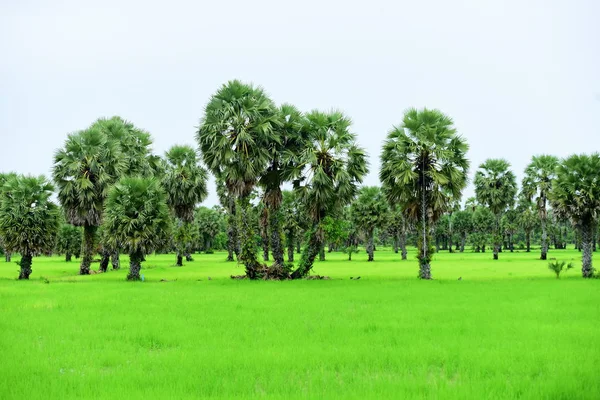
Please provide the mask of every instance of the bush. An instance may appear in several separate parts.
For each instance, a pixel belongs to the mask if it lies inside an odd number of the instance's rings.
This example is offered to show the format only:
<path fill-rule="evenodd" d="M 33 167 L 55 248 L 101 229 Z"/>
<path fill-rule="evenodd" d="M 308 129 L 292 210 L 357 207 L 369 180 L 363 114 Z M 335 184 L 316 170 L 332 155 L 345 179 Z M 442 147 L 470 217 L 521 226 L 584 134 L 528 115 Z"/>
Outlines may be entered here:
<path fill-rule="evenodd" d="M 556 274 L 556 278 L 559 279 L 560 275 L 563 270 L 564 269 L 568 270 L 573 268 L 573 265 L 570 261 L 568 264 L 564 261 L 553 261 L 548 264 L 548 268 Z"/>

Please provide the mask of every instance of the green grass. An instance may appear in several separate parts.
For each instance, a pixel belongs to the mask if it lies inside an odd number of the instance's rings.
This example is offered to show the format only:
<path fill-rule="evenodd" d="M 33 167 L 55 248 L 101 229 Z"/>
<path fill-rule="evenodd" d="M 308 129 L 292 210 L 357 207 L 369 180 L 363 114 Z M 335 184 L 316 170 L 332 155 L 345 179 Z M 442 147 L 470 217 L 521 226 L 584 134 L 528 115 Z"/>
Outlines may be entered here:
<path fill-rule="evenodd" d="M 582 280 L 579 269 L 568 271 L 557 281 L 545 262 L 537 260 L 539 253 L 501 253 L 499 261 L 493 262 L 491 253 L 436 254 L 433 264 L 434 281 L 417 281 L 417 264 L 413 252 L 405 262 L 390 251 L 378 251 L 375 262 L 367 264 L 365 252 L 357 253 L 349 263 L 343 254 L 328 254 L 328 261 L 317 263 L 313 272 L 332 277 L 327 281 L 250 282 L 230 280 L 229 275 L 243 273 L 243 267 L 224 261 L 224 254 L 200 255 L 180 269 L 173 266 L 174 256 L 150 256 L 142 271 L 146 282 L 125 282 L 126 269 L 85 277 L 77 276 L 78 262 L 66 263 L 58 258 L 35 258 L 30 282 L 16 281 L 17 265 L 0 262 L 0 399 L 27 399 L 282 398 L 326 398 L 595 399 L 600 398 L 600 280 Z M 551 251 L 549 257 L 571 260 L 580 268 L 579 253 L 571 251 Z M 362 276 L 357 282 L 349 276 Z"/>

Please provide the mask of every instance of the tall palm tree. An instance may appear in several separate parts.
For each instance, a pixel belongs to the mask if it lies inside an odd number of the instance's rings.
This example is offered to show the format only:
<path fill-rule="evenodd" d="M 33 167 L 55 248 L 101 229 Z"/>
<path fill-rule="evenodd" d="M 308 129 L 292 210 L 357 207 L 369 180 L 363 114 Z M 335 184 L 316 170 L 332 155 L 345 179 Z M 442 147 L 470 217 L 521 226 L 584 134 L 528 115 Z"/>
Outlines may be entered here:
<path fill-rule="evenodd" d="M 21 255 L 19 279 L 28 279 L 32 271 L 31 267 L 33 256 L 51 252 L 54 247 L 59 224 L 59 209 L 50 199 L 54 189 L 45 177 L 26 177 L 20 176 L 7 179 L 0 194 L 0 235 L 6 249 L 10 252 L 19 252 Z"/>
<path fill-rule="evenodd" d="M 104 202 L 110 188 L 122 173 L 125 167 L 125 163 L 119 145 L 114 141 L 109 139 L 99 126 L 95 125 L 88 129 L 69 135 L 63 148 L 58 150 L 54 155 L 53 179 L 58 188 L 58 198 L 63 208 L 67 222 L 77 226 L 83 226 L 82 260 L 80 266 L 80 275 L 89 274 L 92 257 L 95 251 L 96 231 L 102 220 Z"/>
<path fill-rule="evenodd" d="M 281 187 L 284 182 L 289 180 L 294 172 L 294 164 L 297 160 L 297 156 L 303 148 L 304 142 L 302 135 L 302 128 L 304 124 L 304 116 L 297 108 L 289 104 L 283 104 L 278 110 L 280 124 L 275 131 L 277 138 L 271 145 L 268 166 L 259 180 L 259 184 L 264 190 L 263 201 L 266 207 L 265 214 L 269 226 L 265 229 L 270 235 L 270 245 L 275 264 L 283 267 L 284 259 L 284 251 L 282 243 L 282 227 L 280 211 L 282 200 L 282 194 Z"/>
<path fill-rule="evenodd" d="M 500 222 L 502 216 L 506 209 L 513 206 L 517 191 L 516 178 L 514 174 L 510 169 L 510 165 L 505 159 L 489 159 L 480 165 L 478 171 L 476 172 L 474 181 L 477 200 L 482 204 L 486 205 L 495 216 L 494 241 L 493 259 L 497 261 L 502 239 Z"/>
<path fill-rule="evenodd" d="M 366 186 L 361 188 L 357 197 L 352 204 L 352 209 L 351 213 L 353 221 L 358 228 L 365 232 L 367 241 L 366 248 L 368 256 L 368 261 L 374 261 L 374 234 L 375 228 L 381 227 L 386 220 L 388 210 L 388 206 L 380 187 L 370 187 Z"/>
<path fill-rule="evenodd" d="M 200 166 L 195 150 L 189 146 L 179 146 L 177 145 L 170 148 L 165 155 L 166 167 L 165 174 L 162 180 L 165 191 L 167 195 L 167 203 L 178 220 L 179 230 L 181 232 L 189 231 L 194 220 L 194 212 L 196 205 L 204 200 L 207 195 L 207 173 L 205 169 Z M 181 239 L 176 243 L 177 253 L 177 266 L 183 266 L 183 255 L 189 251 L 189 235 L 185 234 L 176 235 Z"/>
<path fill-rule="evenodd" d="M 547 206 L 548 196 L 552 189 L 552 182 L 556 176 L 556 171 L 559 161 L 557 157 L 549 155 L 540 155 L 538 156 L 533 156 L 531 161 L 525 169 L 525 176 L 522 182 L 522 192 L 531 202 L 532 198 L 535 201 L 539 215 L 542 233 L 541 242 L 541 253 L 540 260 L 547 260 L 548 243 L 547 232 L 547 221 L 548 217 L 547 210 Z"/>
<path fill-rule="evenodd" d="M 253 229 L 249 222 L 250 196 L 259 179 L 266 169 L 271 158 L 270 148 L 278 141 L 278 136 L 275 132 L 280 123 L 275 105 L 260 87 L 255 87 L 236 80 L 223 85 L 211 98 L 207 105 L 196 136 L 204 162 L 217 179 L 222 179 L 229 193 L 238 200 L 240 213 L 239 228 L 241 247 L 241 261 L 245 264 L 247 276 L 252 279 L 260 277 L 259 271 L 262 267 L 258 261 Z"/>
<path fill-rule="evenodd" d="M 566 216 L 570 218 L 581 234 L 582 254 L 582 274 L 585 279 L 593 276 L 592 255 L 594 229 L 599 220 L 600 212 L 600 179 L 598 173 L 600 169 L 600 153 L 594 153 L 590 155 L 583 154 L 571 156 L 559 163 L 556 172 L 556 177 L 553 181 L 550 199 L 552 206 L 558 216 Z"/>
<path fill-rule="evenodd" d="M 419 277 L 423 279 L 431 279 L 431 269 L 430 265 L 432 254 L 430 235 L 431 227 L 456 199 L 460 199 L 463 190 L 466 185 L 469 162 L 465 156 L 469 146 L 464 139 L 456 133 L 452 119 L 438 110 L 422 109 L 410 109 L 405 113 L 402 125 L 391 130 L 384 144 L 381 159 L 380 179 L 392 204 L 397 204 L 405 211 L 407 216 L 418 224 L 418 241 Z"/>
<path fill-rule="evenodd" d="M 300 278 L 306 276 L 312 268 L 315 258 L 324 245 L 324 232 L 321 224 L 325 218 L 339 212 L 354 199 L 359 185 L 368 171 L 368 164 L 365 151 L 356 144 L 356 136 L 350 132 L 351 120 L 339 111 L 327 112 L 313 111 L 307 114 L 303 129 L 304 141 L 304 148 L 298 156 L 298 161 L 295 165 L 295 173 L 294 188 L 306 212 L 311 225 L 308 234 L 308 242 L 303 251 L 298 267 L 292 274 L 292 278 Z"/>
<path fill-rule="evenodd" d="M 106 203 L 104 228 L 108 232 L 107 239 L 110 246 L 124 249 L 130 256 L 130 269 L 127 280 L 140 280 L 141 263 L 146 255 L 165 245 L 171 233 L 171 218 L 167 204 L 167 197 L 158 181 L 152 178 L 126 177 L 121 179 L 110 190 Z"/>

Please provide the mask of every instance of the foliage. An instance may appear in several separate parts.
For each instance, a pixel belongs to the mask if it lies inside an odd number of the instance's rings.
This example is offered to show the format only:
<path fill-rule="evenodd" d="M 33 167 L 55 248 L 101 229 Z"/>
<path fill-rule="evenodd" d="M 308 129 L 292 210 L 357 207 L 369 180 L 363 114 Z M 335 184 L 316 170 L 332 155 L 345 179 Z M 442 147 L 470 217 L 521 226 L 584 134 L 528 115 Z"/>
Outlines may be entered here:
<path fill-rule="evenodd" d="M 58 231 L 57 239 L 56 244 L 56 250 L 61 254 L 66 254 L 67 261 L 70 261 L 70 256 L 74 255 L 79 258 L 82 242 L 82 232 L 81 228 L 67 223 L 63 223 Z"/>
<path fill-rule="evenodd" d="M 563 269 L 568 270 L 573 268 L 573 265 L 570 261 L 568 264 L 564 261 L 553 261 L 548 264 L 548 268 L 555 273 L 557 279 L 559 279 L 560 275 L 563 270 Z"/>
<path fill-rule="evenodd" d="M 22 254 L 20 279 L 28 279 L 31 272 L 32 257 L 51 252 L 54 246 L 59 223 L 59 209 L 50 199 L 53 187 L 44 176 L 35 177 L 27 176 L 16 176 L 6 180 L 0 193 L 0 234 L 5 250 L 9 252 L 18 252 Z"/>
<path fill-rule="evenodd" d="M 391 130 L 384 144 L 381 159 L 380 179 L 387 197 L 392 204 L 400 206 L 411 220 L 419 224 L 419 278 L 430 279 L 431 245 L 429 239 L 431 227 L 445 211 L 449 209 L 452 203 L 460 198 L 467 181 L 469 162 L 466 157 L 468 146 L 465 140 L 456 133 L 452 119 L 437 110 L 424 109 L 422 110 L 410 109 L 405 113 L 402 125 Z"/>
<path fill-rule="evenodd" d="M 224 232 L 226 223 L 224 217 L 222 209 L 216 206 L 212 208 L 202 207 L 197 208 L 195 212 L 195 220 L 197 225 L 201 243 L 200 243 L 203 250 L 208 251 L 212 250 L 215 245 L 215 238 L 222 232 Z"/>

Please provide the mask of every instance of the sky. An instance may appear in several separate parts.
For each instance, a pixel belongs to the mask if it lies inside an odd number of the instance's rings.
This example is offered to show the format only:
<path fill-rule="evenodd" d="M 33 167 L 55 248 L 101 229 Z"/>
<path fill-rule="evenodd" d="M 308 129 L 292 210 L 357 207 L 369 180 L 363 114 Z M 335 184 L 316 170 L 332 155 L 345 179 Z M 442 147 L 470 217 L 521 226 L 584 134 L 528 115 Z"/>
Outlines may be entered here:
<path fill-rule="evenodd" d="M 332 1 L 325 0 L 179 1 L 66 1 L 0 0 L 0 171 L 50 175 L 55 150 L 62 146 L 68 134 L 86 128 L 99 117 L 119 115 L 152 133 L 154 152 L 161 155 L 173 144 L 196 145 L 194 135 L 208 98 L 226 81 L 236 79 L 262 86 L 276 103 L 290 102 L 303 111 L 339 109 L 351 117 L 359 144 L 368 151 L 371 167 L 364 184 L 377 186 L 381 146 L 389 130 L 400 123 L 407 107 L 436 108 L 453 118 L 457 130 L 470 143 L 471 177 L 485 158 L 507 158 L 520 182 L 523 170 L 533 155 L 543 153 L 565 157 L 573 153 L 600 151 L 600 0 L 542 0 Z M 218 204 L 213 183 L 205 205 Z M 470 185 L 464 198 L 474 194 Z"/>

